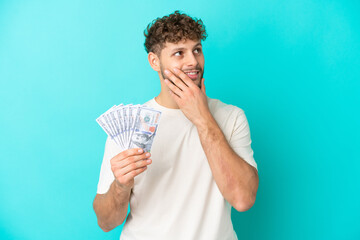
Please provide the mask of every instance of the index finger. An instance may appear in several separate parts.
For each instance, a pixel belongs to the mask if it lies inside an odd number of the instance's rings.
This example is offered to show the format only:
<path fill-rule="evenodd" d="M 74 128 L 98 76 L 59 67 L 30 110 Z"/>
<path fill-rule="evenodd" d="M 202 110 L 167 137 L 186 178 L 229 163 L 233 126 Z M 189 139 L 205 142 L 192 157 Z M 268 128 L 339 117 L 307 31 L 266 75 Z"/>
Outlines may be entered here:
<path fill-rule="evenodd" d="M 173 68 L 173 69 L 176 74 L 177 75 L 181 78 L 188 87 L 195 87 L 193 86 L 197 87 L 196 85 L 184 72 L 177 68 Z"/>
<path fill-rule="evenodd" d="M 128 149 L 119 153 L 117 156 L 118 158 L 123 159 L 124 159 L 131 156 L 143 154 L 142 153 L 145 151 L 141 148 L 135 148 L 131 149 Z"/>

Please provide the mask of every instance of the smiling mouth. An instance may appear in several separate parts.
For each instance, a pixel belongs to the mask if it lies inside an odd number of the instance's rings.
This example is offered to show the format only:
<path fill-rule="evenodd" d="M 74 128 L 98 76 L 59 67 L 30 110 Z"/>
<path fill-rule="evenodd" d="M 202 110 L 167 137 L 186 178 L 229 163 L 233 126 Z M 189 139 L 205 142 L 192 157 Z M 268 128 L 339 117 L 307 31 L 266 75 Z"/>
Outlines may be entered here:
<path fill-rule="evenodd" d="M 184 72 L 190 79 L 194 80 L 198 79 L 198 78 L 200 71 L 196 70 L 194 71 L 188 71 Z"/>

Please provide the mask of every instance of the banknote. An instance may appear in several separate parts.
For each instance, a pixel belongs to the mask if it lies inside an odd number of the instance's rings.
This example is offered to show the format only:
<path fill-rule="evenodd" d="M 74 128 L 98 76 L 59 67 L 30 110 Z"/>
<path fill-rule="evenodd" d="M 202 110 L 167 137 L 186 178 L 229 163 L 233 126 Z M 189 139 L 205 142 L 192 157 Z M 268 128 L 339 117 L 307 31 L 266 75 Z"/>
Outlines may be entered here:
<path fill-rule="evenodd" d="M 96 121 L 110 138 L 118 145 L 121 150 L 124 150 L 132 148 L 143 148 L 145 152 L 150 152 L 151 148 L 161 116 L 161 112 L 144 105 L 136 104 L 138 105 L 129 104 L 127 105 L 122 104 L 118 105 L 115 105 L 97 118 Z"/>
<path fill-rule="evenodd" d="M 139 147 L 144 149 L 145 151 L 150 152 L 151 147 L 156 133 L 157 127 L 159 123 L 161 112 L 147 107 L 142 107 L 137 113 L 134 127 L 131 132 L 131 135 L 130 139 L 129 148 L 134 148 Z"/>

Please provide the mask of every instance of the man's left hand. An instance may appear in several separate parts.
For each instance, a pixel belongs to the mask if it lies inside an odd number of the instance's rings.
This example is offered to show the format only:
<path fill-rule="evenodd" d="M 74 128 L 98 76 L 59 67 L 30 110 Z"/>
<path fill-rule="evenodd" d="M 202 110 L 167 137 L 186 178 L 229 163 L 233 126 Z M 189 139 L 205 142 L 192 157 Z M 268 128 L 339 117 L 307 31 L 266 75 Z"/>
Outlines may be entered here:
<path fill-rule="evenodd" d="M 187 118 L 196 126 L 206 123 L 208 118 L 212 116 L 209 110 L 205 91 L 204 78 L 201 79 L 201 85 L 200 89 L 183 71 L 174 67 L 173 72 L 165 69 L 165 73 L 169 78 L 164 80 L 170 90 L 169 91 L 174 100 Z"/>

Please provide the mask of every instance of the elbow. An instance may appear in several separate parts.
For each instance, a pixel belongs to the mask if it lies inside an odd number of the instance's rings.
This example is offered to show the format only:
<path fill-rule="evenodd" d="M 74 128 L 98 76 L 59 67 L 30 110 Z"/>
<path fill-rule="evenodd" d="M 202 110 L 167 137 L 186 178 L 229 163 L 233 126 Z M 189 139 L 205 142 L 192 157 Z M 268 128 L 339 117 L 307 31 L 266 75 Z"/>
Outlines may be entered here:
<path fill-rule="evenodd" d="M 244 212 L 250 209 L 255 203 L 257 191 L 258 190 L 259 180 L 258 174 L 256 169 L 253 171 L 255 172 L 255 176 L 251 182 L 249 189 L 245 191 L 238 190 L 234 196 L 235 199 L 233 207 L 239 212 Z"/>
<path fill-rule="evenodd" d="M 103 222 L 98 220 L 98 225 L 104 233 L 105 232 L 109 232 L 116 228 L 118 226 L 122 224 L 123 222 L 123 220 L 120 224 L 116 225 L 109 225 Z"/>
<path fill-rule="evenodd" d="M 102 231 L 107 232 L 111 231 L 114 228 L 109 227 L 104 221 L 104 217 L 100 217 L 101 209 L 99 205 L 98 199 L 99 199 L 98 195 L 97 195 L 94 200 L 93 203 L 93 209 L 96 215 L 97 219 L 97 223 L 99 227 L 100 227 Z"/>
<path fill-rule="evenodd" d="M 105 219 L 103 218 L 101 219 L 98 217 L 97 223 L 100 228 L 103 232 L 109 232 L 114 229 L 117 225 L 112 224 L 106 220 L 106 217 Z"/>
<path fill-rule="evenodd" d="M 106 232 L 110 232 L 112 229 L 113 228 L 109 228 L 103 225 L 98 221 L 98 224 L 102 231 Z"/>
<path fill-rule="evenodd" d="M 256 196 L 256 192 L 255 192 L 245 197 L 243 195 L 236 198 L 232 205 L 238 212 L 244 212 L 249 210 L 255 204 Z"/>
<path fill-rule="evenodd" d="M 249 210 L 254 204 L 254 202 L 249 202 L 240 201 L 236 202 L 233 206 L 238 212 L 244 212 Z"/>

